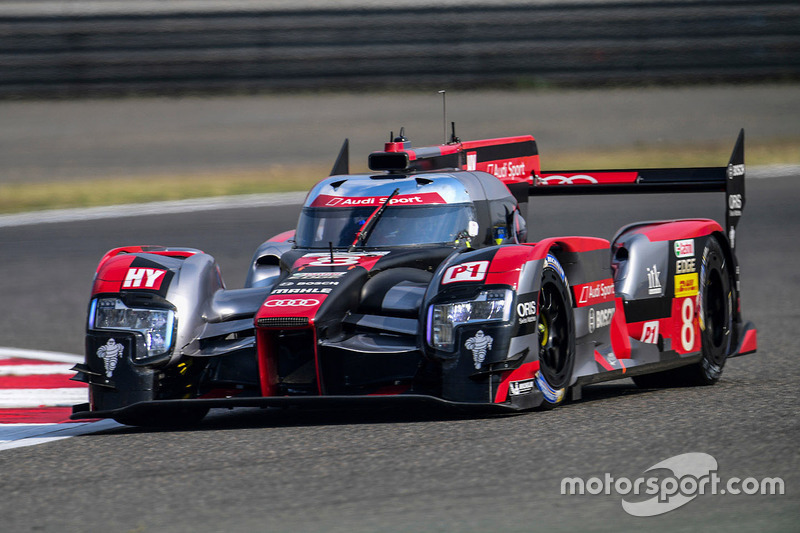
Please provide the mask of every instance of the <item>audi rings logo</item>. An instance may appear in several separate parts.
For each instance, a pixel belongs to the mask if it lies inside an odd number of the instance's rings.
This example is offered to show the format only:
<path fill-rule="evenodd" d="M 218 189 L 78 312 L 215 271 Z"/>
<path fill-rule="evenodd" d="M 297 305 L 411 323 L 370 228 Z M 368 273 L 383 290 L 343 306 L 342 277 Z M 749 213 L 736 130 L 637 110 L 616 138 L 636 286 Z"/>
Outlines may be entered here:
<path fill-rule="evenodd" d="M 598 183 L 597 179 L 589 175 L 581 174 L 569 176 L 557 175 L 553 175 L 542 178 L 538 178 L 538 183 L 546 185 L 551 185 L 594 184 Z"/>
<path fill-rule="evenodd" d="M 280 300 L 270 300 L 264 303 L 264 307 L 310 307 L 319 305 L 320 301 L 316 299 L 282 299 Z"/>

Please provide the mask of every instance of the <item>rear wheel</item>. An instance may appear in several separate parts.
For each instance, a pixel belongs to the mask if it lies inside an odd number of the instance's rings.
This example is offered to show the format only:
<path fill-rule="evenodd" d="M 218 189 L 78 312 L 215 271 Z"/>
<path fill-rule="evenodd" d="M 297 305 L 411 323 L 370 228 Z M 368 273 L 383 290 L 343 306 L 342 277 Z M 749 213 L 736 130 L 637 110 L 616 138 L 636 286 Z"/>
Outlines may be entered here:
<path fill-rule="evenodd" d="M 552 408 L 563 402 L 571 379 L 574 362 L 574 323 L 571 302 L 563 269 L 554 256 L 548 255 L 545 261 L 538 301 L 538 329 L 540 370 L 536 375 L 536 385 L 544 395 L 543 408 Z"/>
<path fill-rule="evenodd" d="M 701 308 L 699 313 L 703 356 L 700 364 L 688 369 L 694 369 L 694 382 L 709 385 L 718 381 L 727 358 L 731 350 L 732 339 L 734 338 L 734 313 L 735 291 L 732 270 L 717 240 L 711 236 L 704 250 L 701 267 L 698 301 Z"/>
<path fill-rule="evenodd" d="M 731 265 L 728 262 L 717 239 L 712 236 L 708 240 L 702 255 L 699 277 L 698 314 L 702 345 L 702 358 L 699 363 L 656 374 L 638 376 L 633 378 L 636 385 L 645 388 L 696 385 L 711 385 L 718 381 L 730 350 L 734 333 L 734 313 L 735 291 Z"/>

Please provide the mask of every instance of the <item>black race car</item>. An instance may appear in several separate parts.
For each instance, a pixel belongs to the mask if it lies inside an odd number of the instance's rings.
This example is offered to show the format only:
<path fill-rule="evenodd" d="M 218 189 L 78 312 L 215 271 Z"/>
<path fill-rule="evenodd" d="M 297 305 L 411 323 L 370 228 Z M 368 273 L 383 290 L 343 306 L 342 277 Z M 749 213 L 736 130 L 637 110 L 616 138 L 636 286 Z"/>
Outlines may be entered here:
<path fill-rule="evenodd" d="M 441 146 L 414 149 L 402 134 L 368 157 L 371 173 L 350 175 L 346 141 L 330 176 L 315 186 L 307 196 L 295 231 L 286 232 L 263 243 L 255 252 L 244 289 L 226 290 L 213 257 L 194 249 L 136 245 L 109 251 L 97 267 L 88 314 L 85 363 L 77 365 L 75 379 L 90 384 L 90 403 L 74 406 L 72 419 L 112 417 L 121 422 L 142 425 L 196 421 L 212 407 L 391 405 L 406 402 L 477 406 L 499 411 L 557 407 L 566 397 L 579 398 L 582 385 L 631 376 L 639 385 L 712 384 L 718 380 L 727 358 L 756 351 L 756 329 L 741 317 L 734 233 L 744 206 L 744 136 L 741 132 L 728 167 L 600 171 L 541 171 L 535 140 L 530 136 L 463 142 L 455 137 Z M 532 195 L 724 191 L 728 210 L 724 227 L 710 219 L 640 222 L 621 228 L 611 241 L 592 237 L 562 237 L 529 242 L 523 214 Z"/>

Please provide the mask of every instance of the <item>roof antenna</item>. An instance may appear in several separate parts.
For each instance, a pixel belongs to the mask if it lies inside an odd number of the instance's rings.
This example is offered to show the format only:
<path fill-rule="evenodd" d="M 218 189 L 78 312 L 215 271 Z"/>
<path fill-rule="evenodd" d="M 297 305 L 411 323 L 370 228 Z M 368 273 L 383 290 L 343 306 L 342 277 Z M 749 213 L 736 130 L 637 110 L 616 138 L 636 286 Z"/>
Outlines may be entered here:
<path fill-rule="evenodd" d="M 439 90 L 438 93 L 442 95 L 443 115 L 443 144 L 447 144 L 447 131 L 446 108 L 446 90 Z"/>

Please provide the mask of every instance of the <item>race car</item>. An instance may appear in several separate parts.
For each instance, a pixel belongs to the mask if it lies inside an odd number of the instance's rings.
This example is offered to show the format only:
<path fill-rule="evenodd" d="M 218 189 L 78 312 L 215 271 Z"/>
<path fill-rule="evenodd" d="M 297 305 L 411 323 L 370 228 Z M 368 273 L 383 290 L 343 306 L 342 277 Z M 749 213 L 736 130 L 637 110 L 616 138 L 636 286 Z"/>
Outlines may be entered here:
<path fill-rule="evenodd" d="M 368 158 L 370 173 L 350 175 L 346 140 L 330 175 L 310 190 L 295 229 L 266 240 L 254 253 L 244 289 L 226 289 L 214 258 L 196 249 L 132 245 L 108 251 L 97 267 L 88 311 L 85 362 L 77 365 L 75 379 L 89 384 L 89 403 L 74 406 L 72 419 L 111 417 L 123 423 L 145 426 L 197 422 L 212 408 L 245 406 L 274 407 L 335 407 L 436 404 L 503 412 L 555 407 L 568 399 L 579 399 L 584 385 L 628 377 L 644 387 L 716 383 L 728 358 L 756 351 L 756 328 L 741 317 L 735 231 L 745 205 L 744 131 L 739 136 L 727 167 L 624 170 L 541 171 L 535 138 L 529 135 L 463 142 L 454 135 L 439 147 L 414 148 L 402 131 Z M 705 218 L 630 223 L 609 240 L 593 237 L 567 236 L 528 242 L 525 216 L 529 197 L 557 195 L 724 191 L 726 226 Z"/>

